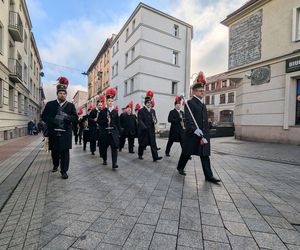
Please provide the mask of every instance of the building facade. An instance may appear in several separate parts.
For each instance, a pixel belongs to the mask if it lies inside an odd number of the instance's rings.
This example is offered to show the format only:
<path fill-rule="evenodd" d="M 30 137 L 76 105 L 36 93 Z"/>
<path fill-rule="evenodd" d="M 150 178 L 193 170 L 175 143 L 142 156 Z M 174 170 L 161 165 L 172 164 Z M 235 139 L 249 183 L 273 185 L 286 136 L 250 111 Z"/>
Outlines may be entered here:
<path fill-rule="evenodd" d="M 42 64 L 34 37 L 31 31 L 32 26 L 26 4 L 24 0 L 10 0 L 6 1 L 0 1 L 0 141 L 7 140 L 21 136 L 27 135 L 27 123 L 31 120 L 35 122 L 39 122 L 40 111 L 44 96 L 43 95 L 40 73 L 42 68 Z"/>
<path fill-rule="evenodd" d="M 214 124 L 233 124 L 234 122 L 235 96 L 236 98 L 236 82 L 233 80 L 228 78 L 228 76 L 226 73 L 222 73 L 206 78 L 207 82 L 204 100 L 207 107 L 208 113 L 208 117 L 212 122 Z"/>
<path fill-rule="evenodd" d="M 279 0 L 250 0 L 243 6 L 229 15 L 222 23 L 229 27 L 229 55 L 228 64 L 229 68 L 228 77 L 237 81 L 235 116 L 235 136 L 240 139 L 286 143 L 299 144 L 300 140 L 300 66 L 300 2 L 296 0 L 283 1 Z"/>
<path fill-rule="evenodd" d="M 93 62 L 90 66 L 87 72 L 88 74 L 88 105 L 91 104 L 96 105 L 97 99 L 98 96 L 104 92 L 110 86 L 111 74 L 110 75 L 111 65 L 110 63 L 111 59 L 111 49 L 110 47 L 113 37 L 107 39 L 96 57 Z"/>
<path fill-rule="evenodd" d="M 81 108 L 83 111 L 85 115 L 87 112 L 87 104 L 88 96 L 88 92 L 84 91 L 78 90 L 75 94 L 73 98 L 73 103 L 77 111 L 78 112 Z"/>
<path fill-rule="evenodd" d="M 158 10 L 144 4 L 140 3 L 126 22 L 114 39 L 111 45 L 112 49 L 111 70 L 111 86 L 117 89 L 117 104 L 121 107 L 125 107 L 131 99 L 135 103 L 143 104 L 146 91 L 151 88 L 154 92 L 154 96 L 159 127 L 163 129 L 169 126 L 167 119 L 167 115 L 170 110 L 174 108 L 174 97 L 182 93 L 189 93 L 191 42 L 193 31 L 192 26 L 180 20 Z"/>

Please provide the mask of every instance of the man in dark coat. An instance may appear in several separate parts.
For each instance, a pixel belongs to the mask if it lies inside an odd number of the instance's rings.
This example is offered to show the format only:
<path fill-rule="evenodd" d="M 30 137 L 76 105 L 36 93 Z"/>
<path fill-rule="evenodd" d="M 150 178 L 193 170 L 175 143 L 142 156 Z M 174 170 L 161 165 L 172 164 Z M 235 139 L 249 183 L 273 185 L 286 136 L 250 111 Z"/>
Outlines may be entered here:
<path fill-rule="evenodd" d="M 121 135 L 120 140 L 120 144 L 119 151 L 121 151 L 125 144 L 126 138 L 128 139 L 128 147 L 129 153 L 134 153 L 134 149 L 133 151 L 134 145 L 134 139 L 137 133 L 137 122 L 136 117 L 133 113 L 132 115 L 132 105 L 128 104 L 125 108 L 125 112 L 123 112 L 120 116 Z"/>
<path fill-rule="evenodd" d="M 166 148 L 165 154 L 168 158 L 170 155 L 170 150 L 174 142 L 179 142 L 182 147 L 183 136 L 184 130 L 184 113 L 181 109 L 180 111 L 181 105 L 181 99 L 178 95 L 175 99 L 175 108 L 169 112 L 168 120 L 171 124 L 168 141 Z"/>
<path fill-rule="evenodd" d="M 69 151 L 72 147 L 72 123 L 76 122 L 78 118 L 74 104 L 66 101 L 68 81 L 65 77 L 58 77 L 59 84 L 57 86 L 57 100 L 50 101 L 46 105 L 42 115 L 42 120 L 46 123 L 48 127 L 49 139 L 49 148 L 51 152 L 53 164 L 53 168 L 52 172 L 56 172 L 60 164 L 61 173 L 63 180 L 68 178 L 67 172 L 69 168 Z"/>
<path fill-rule="evenodd" d="M 97 142 L 99 135 L 99 130 L 97 122 L 99 112 L 101 111 L 99 110 L 97 106 L 96 108 L 92 109 L 89 115 L 88 119 L 88 123 L 90 140 L 90 150 L 92 155 L 95 155 L 96 148 Z"/>
<path fill-rule="evenodd" d="M 155 125 L 157 121 L 155 110 L 150 107 L 152 107 L 152 103 L 151 101 L 153 96 L 153 92 L 151 90 L 151 93 L 147 91 L 144 104 L 146 105 L 143 108 L 138 111 L 138 140 L 139 144 L 138 153 L 139 159 L 143 160 L 143 153 L 146 148 L 148 145 L 150 146 L 153 160 L 155 162 L 162 159 L 162 157 L 158 156 L 155 135 Z"/>
<path fill-rule="evenodd" d="M 83 135 L 83 151 L 86 151 L 86 147 L 87 143 L 90 139 L 89 127 L 88 126 L 89 115 L 90 111 L 94 108 L 92 104 L 90 104 L 87 111 L 87 114 L 83 116 L 81 121 L 83 129 L 82 133 Z"/>
<path fill-rule="evenodd" d="M 178 164 L 177 168 L 178 172 L 182 175 L 186 175 L 184 171 L 185 166 L 191 155 L 196 155 L 200 156 L 201 161 L 204 174 L 207 181 L 211 182 L 216 183 L 220 181 L 214 177 L 211 169 L 210 160 L 210 142 L 209 137 L 208 118 L 206 106 L 203 102 L 205 88 L 205 79 L 203 79 L 202 82 L 196 82 L 192 87 L 193 95 L 192 99 L 188 101 L 184 108 L 185 118 L 185 135 L 183 143 L 182 152 Z M 194 122 L 193 116 L 196 120 Z"/>
<path fill-rule="evenodd" d="M 119 143 L 119 133 L 120 129 L 118 111 L 114 107 L 113 102 L 114 104 L 114 98 L 116 93 L 115 89 L 110 88 L 106 92 L 106 100 L 107 106 L 101 110 L 98 116 L 97 122 L 99 125 L 100 136 L 99 137 L 101 141 L 100 144 L 101 157 L 103 158 L 103 165 L 107 165 L 107 150 L 110 145 L 111 148 L 112 164 L 112 168 L 114 169 L 118 168 L 117 160 Z"/>

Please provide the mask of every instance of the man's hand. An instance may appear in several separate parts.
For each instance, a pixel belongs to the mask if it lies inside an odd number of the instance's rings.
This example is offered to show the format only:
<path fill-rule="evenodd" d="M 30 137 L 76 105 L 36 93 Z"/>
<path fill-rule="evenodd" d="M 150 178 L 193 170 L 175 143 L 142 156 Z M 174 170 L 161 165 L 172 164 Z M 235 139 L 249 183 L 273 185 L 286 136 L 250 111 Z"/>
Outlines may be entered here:
<path fill-rule="evenodd" d="M 201 129 L 197 128 L 194 132 L 194 134 L 195 134 L 200 137 L 203 136 L 203 133 Z"/>

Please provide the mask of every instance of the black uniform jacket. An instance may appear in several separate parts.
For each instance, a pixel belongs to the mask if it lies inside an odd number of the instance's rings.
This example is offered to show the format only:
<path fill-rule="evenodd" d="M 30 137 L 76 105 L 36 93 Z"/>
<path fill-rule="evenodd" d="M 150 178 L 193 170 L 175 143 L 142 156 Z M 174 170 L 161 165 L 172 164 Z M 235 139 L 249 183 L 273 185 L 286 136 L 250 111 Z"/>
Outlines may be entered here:
<path fill-rule="evenodd" d="M 204 135 L 208 142 L 208 144 L 200 145 L 200 137 L 193 133 L 197 128 L 187 107 L 186 104 L 184 108 L 185 118 L 185 129 L 186 127 L 185 134 L 183 144 L 183 153 L 189 155 L 210 156 L 210 143 L 208 123 L 208 118 L 206 106 L 199 100 L 195 97 L 191 97 L 193 98 L 187 102 L 189 106 L 200 129 L 203 131 Z"/>
<path fill-rule="evenodd" d="M 155 111 L 154 109 L 150 109 L 150 113 L 145 106 L 143 108 L 139 110 L 138 115 L 138 141 L 140 146 L 145 146 L 149 145 L 155 147 L 156 147 L 155 132 L 155 126 L 156 116 Z"/>
<path fill-rule="evenodd" d="M 60 151 L 72 148 L 72 123 L 76 123 L 78 119 L 77 113 L 74 104 L 70 103 L 71 102 L 66 102 L 63 107 L 63 112 L 68 115 L 64 120 L 64 128 L 65 132 L 58 132 L 54 130 L 59 127 L 54 118 L 55 118 L 59 108 L 60 107 L 56 99 L 47 103 L 44 110 L 42 114 L 42 120 L 46 123 L 48 127 L 49 139 L 49 150 L 55 150 Z"/>
<path fill-rule="evenodd" d="M 100 132 L 99 141 L 101 146 L 102 142 L 105 146 L 105 143 L 109 144 L 109 140 L 111 140 L 112 138 L 114 145 L 115 143 L 115 147 L 118 147 L 119 143 L 120 126 L 119 122 L 119 118 L 118 111 L 115 110 L 109 111 L 108 108 L 103 108 L 105 109 L 101 110 L 98 116 L 97 122 L 99 126 L 99 134 Z M 110 124 L 108 124 L 108 115 L 111 119 L 111 120 Z M 114 129 L 107 129 L 108 127 L 112 127 Z"/>
<path fill-rule="evenodd" d="M 120 124 L 122 131 L 122 135 L 126 137 L 130 136 L 132 137 L 136 136 L 137 132 L 137 123 L 136 116 L 133 114 L 129 114 L 125 112 L 120 115 Z"/>
<path fill-rule="evenodd" d="M 175 109 L 174 109 L 169 112 L 168 120 L 171 124 L 169 135 L 169 139 L 175 142 L 179 142 L 182 140 L 184 131 L 182 125 L 184 121 L 184 112 L 180 110 L 178 113 L 178 111 Z M 180 112 L 181 113 L 181 117 L 180 117 L 179 113 Z"/>

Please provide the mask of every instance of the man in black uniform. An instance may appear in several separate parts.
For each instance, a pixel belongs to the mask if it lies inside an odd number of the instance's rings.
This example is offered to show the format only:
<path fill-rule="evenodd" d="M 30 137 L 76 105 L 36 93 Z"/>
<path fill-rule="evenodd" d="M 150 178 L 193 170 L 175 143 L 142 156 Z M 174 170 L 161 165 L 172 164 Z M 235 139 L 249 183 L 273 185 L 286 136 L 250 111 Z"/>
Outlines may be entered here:
<path fill-rule="evenodd" d="M 107 106 L 102 110 L 100 112 L 98 116 L 97 123 L 99 124 L 100 138 L 101 142 L 100 145 L 101 156 L 103 159 L 103 165 L 107 165 L 107 150 L 109 145 L 111 147 L 112 163 L 112 169 L 118 168 L 117 161 L 119 142 L 119 133 L 120 129 L 118 111 L 114 107 L 114 98 L 116 94 L 116 89 L 111 88 L 106 91 L 106 100 Z"/>
<path fill-rule="evenodd" d="M 83 151 L 86 151 L 86 147 L 87 143 L 90 139 L 89 127 L 88 125 L 89 115 L 92 109 L 94 109 L 94 107 L 91 103 L 88 108 L 87 113 L 86 115 L 82 117 L 83 133 Z"/>
<path fill-rule="evenodd" d="M 151 101 L 153 97 L 153 92 L 149 89 L 146 94 L 145 100 L 144 104 L 146 105 L 138 111 L 138 140 L 139 144 L 138 153 L 139 159 L 143 160 L 143 153 L 147 146 L 149 145 L 151 148 L 152 157 L 154 162 L 163 158 L 159 156 L 158 157 L 157 148 L 155 137 L 155 125 L 157 121 L 156 117 L 155 110 L 150 107 L 152 107 L 152 103 Z"/>
<path fill-rule="evenodd" d="M 71 124 L 74 126 L 72 126 L 73 132 L 75 139 L 75 145 L 77 145 L 79 137 L 80 127 L 80 120 L 78 119 L 75 123 Z M 80 111 L 78 111 L 78 116 L 81 115 L 82 113 L 80 114 Z"/>
<path fill-rule="evenodd" d="M 97 142 L 99 135 L 99 130 L 97 122 L 99 111 L 100 113 L 100 107 L 99 109 L 98 106 L 91 110 L 91 111 L 89 115 L 88 121 L 90 140 L 90 150 L 92 155 L 95 155 L 96 148 Z M 99 104 L 99 100 L 98 103 L 96 104 Z"/>
<path fill-rule="evenodd" d="M 175 108 L 169 112 L 168 120 L 171 124 L 168 141 L 166 148 L 165 155 L 170 158 L 170 151 L 173 143 L 175 142 L 179 142 L 182 147 L 183 136 L 184 130 L 184 114 L 182 110 L 180 110 L 181 106 L 181 97 L 177 96 L 176 95 L 175 102 Z"/>
<path fill-rule="evenodd" d="M 202 72 L 201 71 L 202 77 L 198 76 L 197 79 L 201 79 L 201 82 L 196 82 L 192 87 L 193 95 L 192 99 L 188 101 L 184 108 L 185 118 L 185 135 L 183 143 L 182 152 L 178 164 L 177 169 L 180 175 L 186 175 L 184 169 L 188 160 L 191 155 L 196 155 L 200 156 L 201 161 L 204 174 L 207 181 L 215 183 L 220 182 L 220 180 L 216 179 L 213 175 L 211 168 L 210 159 L 210 142 L 209 137 L 208 118 L 206 106 L 203 102 L 206 81 Z"/>
<path fill-rule="evenodd" d="M 79 117 L 83 114 L 83 110 L 81 108 L 78 113 L 79 118 L 78 123 L 78 128 L 79 126 L 78 133 L 79 145 L 83 144 L 82 143 L 82 136 L 84 127 L 83 126 L 82 117 Z"/>
<path fill-rule="evenodd" d="M 66 101 L 68 81 L 68 79 L 64 77 L 58 77 L 57 94 L 57 100 L 50 101 L 46 105 L 42 115 L 42 120 L 47 124 L 49 132 L 49 148 L 51 151 L 52 160 L 54 166 L 52 172 L 56 172 L 60 164 L 61 173 L 63 180 L 68 178 L 67 172 L 69 167 L 69 151 L 72 147 L 72 123 L 75 123 L 78 119 L 78 118 L 74 104 Z"/>

